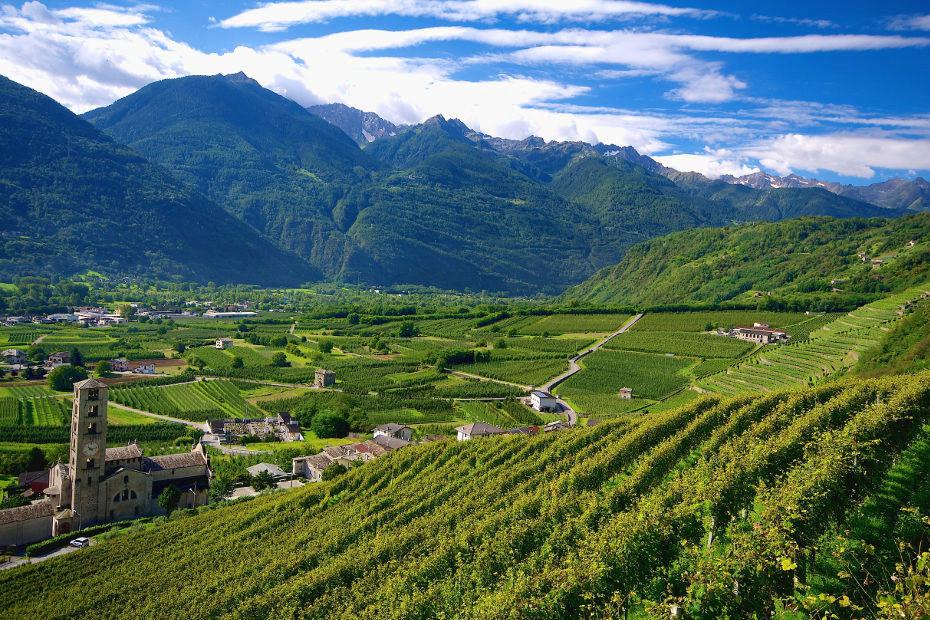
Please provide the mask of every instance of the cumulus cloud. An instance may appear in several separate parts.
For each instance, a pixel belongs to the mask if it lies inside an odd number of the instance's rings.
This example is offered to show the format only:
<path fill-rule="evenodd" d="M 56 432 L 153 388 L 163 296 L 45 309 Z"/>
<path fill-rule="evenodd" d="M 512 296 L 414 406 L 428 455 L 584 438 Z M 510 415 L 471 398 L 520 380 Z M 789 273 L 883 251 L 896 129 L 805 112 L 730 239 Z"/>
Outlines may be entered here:
<path fill-rule="evenodd" d="M 745 160 L 736 155 L 731 151 L 724 149 L 713 150 L 705 147 L 705 152 L 701 153 L 662 155 L 652 157 L 658 162 L 668 167 L 687 172 L 697 172 L 711 178 L 718 178 L 725 175 L 741 176 L 760 171 L 758 167 L 747 164 Z"/>
<path fill-rule="evenodd" d="M 898 169 L 918 168 L 922 170 L 930 169 L 930 140 L 898 138 L 880 135 L 846 134 L 815 135 L 788 134 L 775 137 L 742 149 L 743 155 L 758 159 L 761 165 L 782 174 L 800 170 L 816 172 L 826 170 L 853 177 L 872 178 L 875 174 L 875 168 Z"/>
<path fill-rule="evenodd" d="M 627 0 L 364 0 L 306 0 L 304 1 L 269 2 L 219 21 L 220 26 L 226 28 L 252 27 L 268 32 L 284 30 L 297 24 L 323 22 L 342 17 L 365 17 L 393 15 L 407 17 L 426 17 L 451 21 L 467 22 L 493 20 L 502 16 L 512 17 L 521 22 L 554 23 L 562 21 L 590 22 L 648 16 L 670 17 L 675 16 L 688 16 L 699 17 L 713 15 L 712 11 Z"/>

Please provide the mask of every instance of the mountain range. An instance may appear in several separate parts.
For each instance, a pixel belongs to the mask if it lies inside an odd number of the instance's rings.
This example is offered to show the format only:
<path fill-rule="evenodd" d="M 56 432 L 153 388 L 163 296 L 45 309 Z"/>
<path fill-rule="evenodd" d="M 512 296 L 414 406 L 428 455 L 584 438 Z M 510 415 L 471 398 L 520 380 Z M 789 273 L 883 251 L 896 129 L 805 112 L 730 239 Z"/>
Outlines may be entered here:
<path fill-rule="evenodd" d="M 0 99 L 6 117 L 0 143 L 10 155 L 0 162 L 0 177 L 18 197 L 7 202 L 0 278 L 30 272 L 67 274 L 92 267 L 111 275 L 133 275 L 265 284 L 323 279 L 362 284 L 420 284 L 452 289 L 485 290 L 519 294 L 556 293 L 617 262 L 634 243 L 681 229 L 816 215 L 840 217 L 897 215 L 901 213 L 818 188 L 755 188 L 668 169 L 630 147 L 495 138 L 473 130 L 457 120 L 437 116 L 415 126 L 398 127 L 346 106 L 321 106 L 309 110 L 242 75 L 195 76 L 159 81 L 79 119 L 45 97 L 7 80 Z M 76 157 L 67 131 L 82 133 L 124 158 L 133 158 L 136 169 L 109 170 L 100 151 Z M 136 221 L 148 202 L 173 191 L 183 205 L 144 225 Z M 63 150 L 38 150 L 25 162 L 17 145 L 26 135 L 33 142 L 67 142 Z M 96 229 L 95 248 L 69 247 L 59 242 L 87 229 Z M 18 183 L 26 166 L 36 178 L 27 186 Z M 26 187 L 45 188 L 24 198 Z"/>
<path fill-rule="evenodd" d="M 757 189 L 786 188 L 805 188 L 820 187 L 837 194 L 886 208 L 920 211 L 930 210 L 930 182 L 920 177 L 911 180 L 896 178 L 864 186 L 849 185 L 806 178 L 793 174 L 783 177 L 774 176 L 763 172 L 758 172 L 738 177 L 727 175 L 720 178 L 726 182 L 748 186 Z"/>

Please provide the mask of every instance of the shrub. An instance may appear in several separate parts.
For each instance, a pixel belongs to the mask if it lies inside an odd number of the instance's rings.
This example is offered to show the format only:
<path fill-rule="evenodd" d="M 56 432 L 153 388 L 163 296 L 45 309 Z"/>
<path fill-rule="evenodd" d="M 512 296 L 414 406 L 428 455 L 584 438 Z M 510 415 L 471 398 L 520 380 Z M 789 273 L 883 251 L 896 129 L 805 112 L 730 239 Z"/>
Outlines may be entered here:
<path fill-rule="evenodd" d="M 349 423 L 344 417 L 331 413 L 321 413 L 314 416 L 311 423 L 311 429 L 319 438 L 328 438 L 345 437 L 349 431 Z"/>

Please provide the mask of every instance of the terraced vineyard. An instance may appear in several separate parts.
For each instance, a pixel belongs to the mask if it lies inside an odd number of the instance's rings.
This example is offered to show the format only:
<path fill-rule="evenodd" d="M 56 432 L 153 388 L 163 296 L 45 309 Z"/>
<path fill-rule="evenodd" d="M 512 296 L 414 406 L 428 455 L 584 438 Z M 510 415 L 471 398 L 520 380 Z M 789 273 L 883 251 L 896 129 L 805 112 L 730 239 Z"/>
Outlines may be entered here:
<path fill-rule="evenodd" d="M 182 617 L 194 609 L 204 617 L 279 618 L 529 618 L 538 619 L 631 617 L 668 618 L 671 602 L 700 618 L 802 617 L 874 608 L 877 593 L 894 587 L 889 577 L 897 562 L 909 562 L 908 546 L 930 535 L 920 519 L 930 514 L 930 483 L 920 465 L 930 416 L 930 372 L 906 377 L 841 382 L 809 389 L 724 400 L 708 396 L 677 410 L 533 437 L 511 436 L 461 442 L 437 442 L 398 451 L 327 482 L 189 516 L 179 515 L 158 527 L 126 533 L 77 553 L 0 573 L 0 607 L 10 617 L 76 618 Z M 843 530 L 845 554 L 860 548 L 854 509 L 873 505 L 878 499 L 884 518 L 867 522 L 877 528 L 869 554 L 869 581 L 861 562 L 837 574 L 832 553 L 812 553 L 824 535 Z"/>
<path fill-rule="evenodd" d="M 115 402 L 134 408 L 150 412 L 196 421 L 219 418 L 227 418 L 262 417 L 261 410 L 249 403 L 241 396 L 237 387 L 229 381 L 219 380 L 211 380 L 165 386 L 121 387 L 110 390 L 110 398 Z"/>
<path fill-rule="evenodd" d="M 877 345 L 889 325 L 898 318 L 898 312 L 903 305 L 919 297 L 925 291 L 923 286 L 866 305 L 835 319 L 810 333 L 808 340 L 790 344 L 769 347 L 745 362 L 699 380 L 697 385 L 708 391 L 730 395 L 746 392 L 770 391 L 815 382 L 854 365 L 859 354 Z"/>
<path fill-rule="evenodd" d="M 66 424 L 70 415 L 70 401 L 58 398 L 45 397 L 29 398 L 15 398 L 5 397 L 0 399 L 0 425 L 45 426 L 60 426 Z"/>

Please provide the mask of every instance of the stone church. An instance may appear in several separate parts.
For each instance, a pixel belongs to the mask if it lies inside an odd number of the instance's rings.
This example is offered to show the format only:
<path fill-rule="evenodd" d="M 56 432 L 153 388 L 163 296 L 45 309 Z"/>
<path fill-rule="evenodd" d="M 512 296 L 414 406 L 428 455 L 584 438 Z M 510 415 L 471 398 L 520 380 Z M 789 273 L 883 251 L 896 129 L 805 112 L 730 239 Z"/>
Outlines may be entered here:
<path fill-rule="evenodd" d="M 162 514 L 157 499 L 164 489 L 172 485 L 182 493 L 177 507 L 195 507 L 207 504 L 210 476 L 209 459 L 202 445 L 198 443 L 190 452 L 150 457 L 146 457 L 136 443 L 106 449 L 108 393 L 106 384 L 94 378 L 75 384 L 71 424 L 69 459 L 67 464 L 57 463 L 49 471 L 49 486 L 44 492 L 46 498 L 27 506 L 0 511 L 0 545 L 20 545 L 76 530 L 96 524 Z"/>

